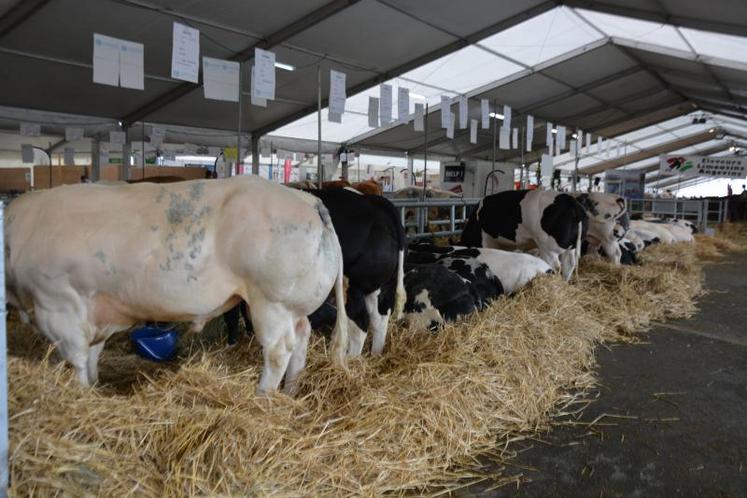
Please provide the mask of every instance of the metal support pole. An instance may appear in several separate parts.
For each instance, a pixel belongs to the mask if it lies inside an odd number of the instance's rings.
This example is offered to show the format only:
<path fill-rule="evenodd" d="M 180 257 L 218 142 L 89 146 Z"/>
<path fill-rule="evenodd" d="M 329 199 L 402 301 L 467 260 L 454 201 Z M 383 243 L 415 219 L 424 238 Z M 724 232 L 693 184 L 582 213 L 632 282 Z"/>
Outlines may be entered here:
<path fill-rule="evenodd" d="M 523 177 L 525 168 L 524 158 L 525 142 L 525 129 L 522 125 L 519 132 L 521 134 L 520 141 L 521 154 L 520 155 L 521 165 L 520 182 Z M 538 181 L 538 188 L 541 188 L 541 183 L 540 185 Z M 515 177 L 511 179 L 513 181 Z"/>
<path fill-rule="evenodd" d="M 357 162 L 357 181 L 359 182 L 361 181 L 360 176 L 360 154 L 358 153 L 356 158 Z"/>
<path fill-rule="evenodd" d="M 495 99 L 493 102 L 493 111 L 494 115 L 492 125 L 493 130 L 492 137 L 492 163 L 491 174 L 494 175 L 496 163 L 496 148 L 497 126 L 497 105 Z"/>
<path fill-rule="evenodd" d="M 252 134 L 251 139 L 252 168 L 252 175 L 259 175 L 260 158 L 259 153 L 259 135 Z"/>
<path fill-rule="evenodd" d="M 317 69 L 317 83 L 318 87 L 317 98 L 317 123 L 318 127 L 317 150 L 317 165 L 318 187 L 322 188 L 324 173 L 322 159 L 322 96 L 321 73 L 321 64 L 318 64 Z"/>
<path fill-rule="evenodd" d="M 131 156 L 132 144 L 130 143 L 125 143 L 122 147 L 122 161 L 120 165 L 119 172 L 119 180 L 123 181 L 127 181 L 129 178 L 130 154 Z"/>
<path fill-rule="evenodd" d="M 91 169 L 90 182 L 98 182 L 100 179 L 100 171 L 101 167 L 100 160 L 100 143 L 97 137 L 91 140 Z"/>
<path fill-rule="evenodd" d="M 242 162 L 241 142 L 242 116 L 242 102 L 244 78 L 243 72 L 244 68 L 243 63 L 239 62 L 239 86 L 238 109 L 237 136 L 237 150 L 235 174 L 238 174 L 239 166 Z M 234 175 L 229 169 L 227 176 L 229 177 Z"/>
<path fill-rule="evenodd" d="M 410 153 L 406 153 L 407 155 L 407 165 L 409 177 L 409 183 L 410 185 L 414 185 L 414 158 Z"/>
<path fill-rule="evenodd" d="M 49 187 L 51 190 L 52 186 L 52 175 L 53 173 L 51 156 L 48 152 L 49 160 Z M 52 146 L 51 141 L 49 144 L 49 149 L 51 152 Z"/>
<path fill-rule="evenodd" d="M 424 201 L 426 197 L 427 181 L 427 166 L 428 144 L 428 119 L 429 105 L 426 101 L 426 104 L 424 118 L 424 163 L 423 182 L 423 186 L 422 197 Z M 420 209 L 417 211 L 420 212 Z"/>
<path fill-rule="evenodd" d="M 572 180 L 572 192 L 577 192 L 578 173 L 579 157 L 579 155 L 577 151 L 575 159 L 574 170 Z"/>
<path fill-rule="evenodd" d="M 145 145 L 145 122 L 141 122 L 141 135 L 142 153 L 141 162 L 142 176 L 143 180 L 145 177 L 145 167 L 146 161 L 145 154 L 146 156 Z"/>
<path fill-rule="evenodd" d="M 0 287 L 0 496 L 7 497 L 9 480 L 8 459 L 9 446 L 8 435 L 8 409 L 7 396 L 8 392 L 7 375 L 6 308 L 5 274 L 4 235 L 4 204 L 0 201 L 0 280 L 3 284 Z"/>

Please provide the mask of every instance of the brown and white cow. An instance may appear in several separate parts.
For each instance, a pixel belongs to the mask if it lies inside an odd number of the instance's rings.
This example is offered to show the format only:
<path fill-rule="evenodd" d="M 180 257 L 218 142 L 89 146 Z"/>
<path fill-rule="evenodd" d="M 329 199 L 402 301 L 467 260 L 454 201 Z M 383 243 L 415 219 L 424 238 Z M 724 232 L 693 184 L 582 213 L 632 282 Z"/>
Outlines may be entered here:
<path fill-rule="evenodd" d="M 256 332 L 263 349 L 264 367 L 258 388 L 260 392 L 277 389 L 285 374 L 285 390 L 293 391 L 296 377 L 304 366 L 310 327 L 307 316 L 320 306 L 334 286 L 338 311 L 333 351 L 336 360 L 343 363 L 347 344 L 347 322 L 342 285 L 342 258 L 339 242 L 326 208 L 318 198 L 252 176 L 244 176 L 221 180 L 200 180 L 160 185 L 145 183 L 120 186 L 94 185 L 69 185 L 21 196 L 8 207 L 5 230 L 8 296 L 11 304 L 32 319 L 37 329 L 58 346 L 62 356 L 74 366 L 83 385 L 96 383 L 98 358 L 108 337 L 141 321 L 190 321 L 196 331 L 243 299 L 249 303 Z"/>

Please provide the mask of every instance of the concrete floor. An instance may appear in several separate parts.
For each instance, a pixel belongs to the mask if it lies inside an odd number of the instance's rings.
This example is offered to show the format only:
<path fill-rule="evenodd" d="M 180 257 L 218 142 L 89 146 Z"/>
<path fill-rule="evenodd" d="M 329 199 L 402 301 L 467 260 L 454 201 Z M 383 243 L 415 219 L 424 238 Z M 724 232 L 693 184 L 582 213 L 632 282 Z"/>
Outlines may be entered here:
<path fill-rule="evenodd" d="M 523 474 L 525 481 L 520 486 L 488 491 L 492 483 L 484 482 L 462 491 L 458 496 L 565 496 L 640 496 L 747 497 L 747 253 L 729 256 L 728 262 L 706 266 L 706 282 L 710 293 L 701 299 L 698 314 L 691 319 L 668 322 L 654 328 L 647 337 L 647 343 L 635 345 L 612 345 L 611 349 L 599 348 L 600 381 L 599 398 L 583 414 L 582 421 L 591 422 L 603 414 L 618 415 L 604 417 L 590 430 L 588 426 L 561 426 L 529 444 L 508 470 L 513 475 Z"/>

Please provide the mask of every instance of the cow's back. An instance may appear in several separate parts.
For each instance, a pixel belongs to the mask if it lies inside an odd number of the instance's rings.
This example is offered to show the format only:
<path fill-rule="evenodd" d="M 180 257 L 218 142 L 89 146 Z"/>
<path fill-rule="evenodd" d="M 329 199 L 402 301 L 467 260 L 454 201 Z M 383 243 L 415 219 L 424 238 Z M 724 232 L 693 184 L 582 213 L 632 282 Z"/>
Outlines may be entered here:
<path fill-rule="evenodd" d="M 9 276 L 28 308 L 31 291 L 39 293 L 51 288 L 78 293 L 83 300 L 105 296 L 108 304 L 114 303 L 121 314 L 134 319 L 190 320 L 193 315 L 210 315 L 230 298 L 264 292 L 269 300 L 288 300 L 291 307 L 304 307 L 293 299 L 307 289 L 324 285 L 329 289 L 331 282 L 312 282 L 302 278 L 321 266 L 331 268 L 326 274 L 332 275 L 336 259 L 320 261 L 319 254 L 334 254 L 334 242 L 325 234 L 318 201 L 304 194 L 252 176 L 225 180 L 200 180 L 162 185 L 144 183 L 123 186 L 85 185 L 64 186 L 20 198 L 9 212 L 12 222 L 7 232 L 10 251 Z"/>

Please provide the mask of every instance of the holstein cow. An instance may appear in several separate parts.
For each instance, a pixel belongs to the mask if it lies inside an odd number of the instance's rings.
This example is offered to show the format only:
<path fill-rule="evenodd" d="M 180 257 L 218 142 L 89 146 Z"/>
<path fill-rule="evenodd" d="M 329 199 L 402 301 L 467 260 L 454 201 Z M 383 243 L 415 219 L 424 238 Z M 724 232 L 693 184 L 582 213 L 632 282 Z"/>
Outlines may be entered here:
<path fill-rule="evenodd" d="M 400 318 L 405 301 L 404 267 L 405 235 L 395 207 L 383 197 L 350 192 L 347 188 L 326 190 L 313 190 L 308 192 L 319 198 L 328 210 L 341 245 L 344 264 L 344 274 L 348 280 L 346 311 L 351 321 L 349 331 L 350 337 L 348 353 L 354 356 L 360 355 L 366 338 L 366 332 L 369 328 L 373 331 L 372 354 L 379 354 L 383 352 L 390 317 Z M 229 343 L 238 340 L 238 309 L 227 312 L 226 321 L 229 332 Z M 250 315 L 255 314 L 250 305 Z"/>
<path fill-rule="evenodd" d="M 344 311 L 343 262 L 340 245 L 327 209 L 319 199 L 251 175 L 222 180 L 200 180 L 160 185 L 145 183 L 120 186 L 70 185 L 24 195 L 9 205 L 5 230 L 8 297 L 27 319 L 31 315 L 38 330 L 57 345 L 63 357 L 75 367 L 81 384 L 96 383 L 98 359 L 107 338 L 142 321 L 190 321 L 194 330 L 201 330 L 205 323 L 243 300 L 250 304 L 257 336 L 263 348 L 264 366 L 258 388 L 260 392 L 277 389 L 285 374 L 285 389 L 291 392 L 304 365 L 310 329 L 307 317 L 326 299 L 333 286 L 339 310 L 332 350 L 336 360 L 343 363 L 347 340 L 347 318 Z"/>
<path fill-rule="evenodd" d="M 415 266 L 407 272 L 404 278 L 404 282 L 407 293 L 407 298 L 404 309 L 405 320 L 409 327 L 418 330 L 434 330 L 446 322 L 452 322 L 477 310 L 477 305 L 469 284 L 458 275 L 439 264 L 426 264 Z"/>
<path fill-rule="evenodd" d="M 450 246 L 442 247 L 429 244 L 411 244 L 408 256 L 408 265 L 419 262 L 429 263 L 452 259 L 474 260 L 478 263 L 485 264 L 500 281 L 504 292 L 508 294 L 515 293 L 539 275 L 552 272 L 551 267 L 543 260 L 530 254 L 487 248 L 469 248 L 461 246 Z"/>
<path fill-rule="evenodd" d="M 620 264 L 621 252 L 619 241 L 629 228 L 629 219 L 626 213 L 625 199 L 620 196 L 602 193 L 573 193 L 571 194 L 583 206 L 589 219 L 586 239 L 589 245 L 589 252 L 596 255 L 601 251 L 607 258 L 615 264 Z"/>
<path fill-rule="evenodd" d="M 671 231 L 667 229 L 664 225 L 647 221 L 639 220 L 631 220 L 630 225 L 631 229 L 643 239 L 655 243 L 654 239 L 658 239 L 662 243 L 667 244 L 671 244 L 676 241 Z"/>
<path fill-rule="evenodd" d="M 536 246 L 540 256 L 554 271 L 561 271 L 564 279 L 569 280 L 577 264 L 580 253 L 582 240 L 586 237 L 588 217 L 583 207 L 570 195 L 553 191 L 521 190 L 502 192 L 484 197 L 470 217 L 461 236 L 461 244 L 466 246 L 499 248 L 500 247 L 528 249 Z"/>

